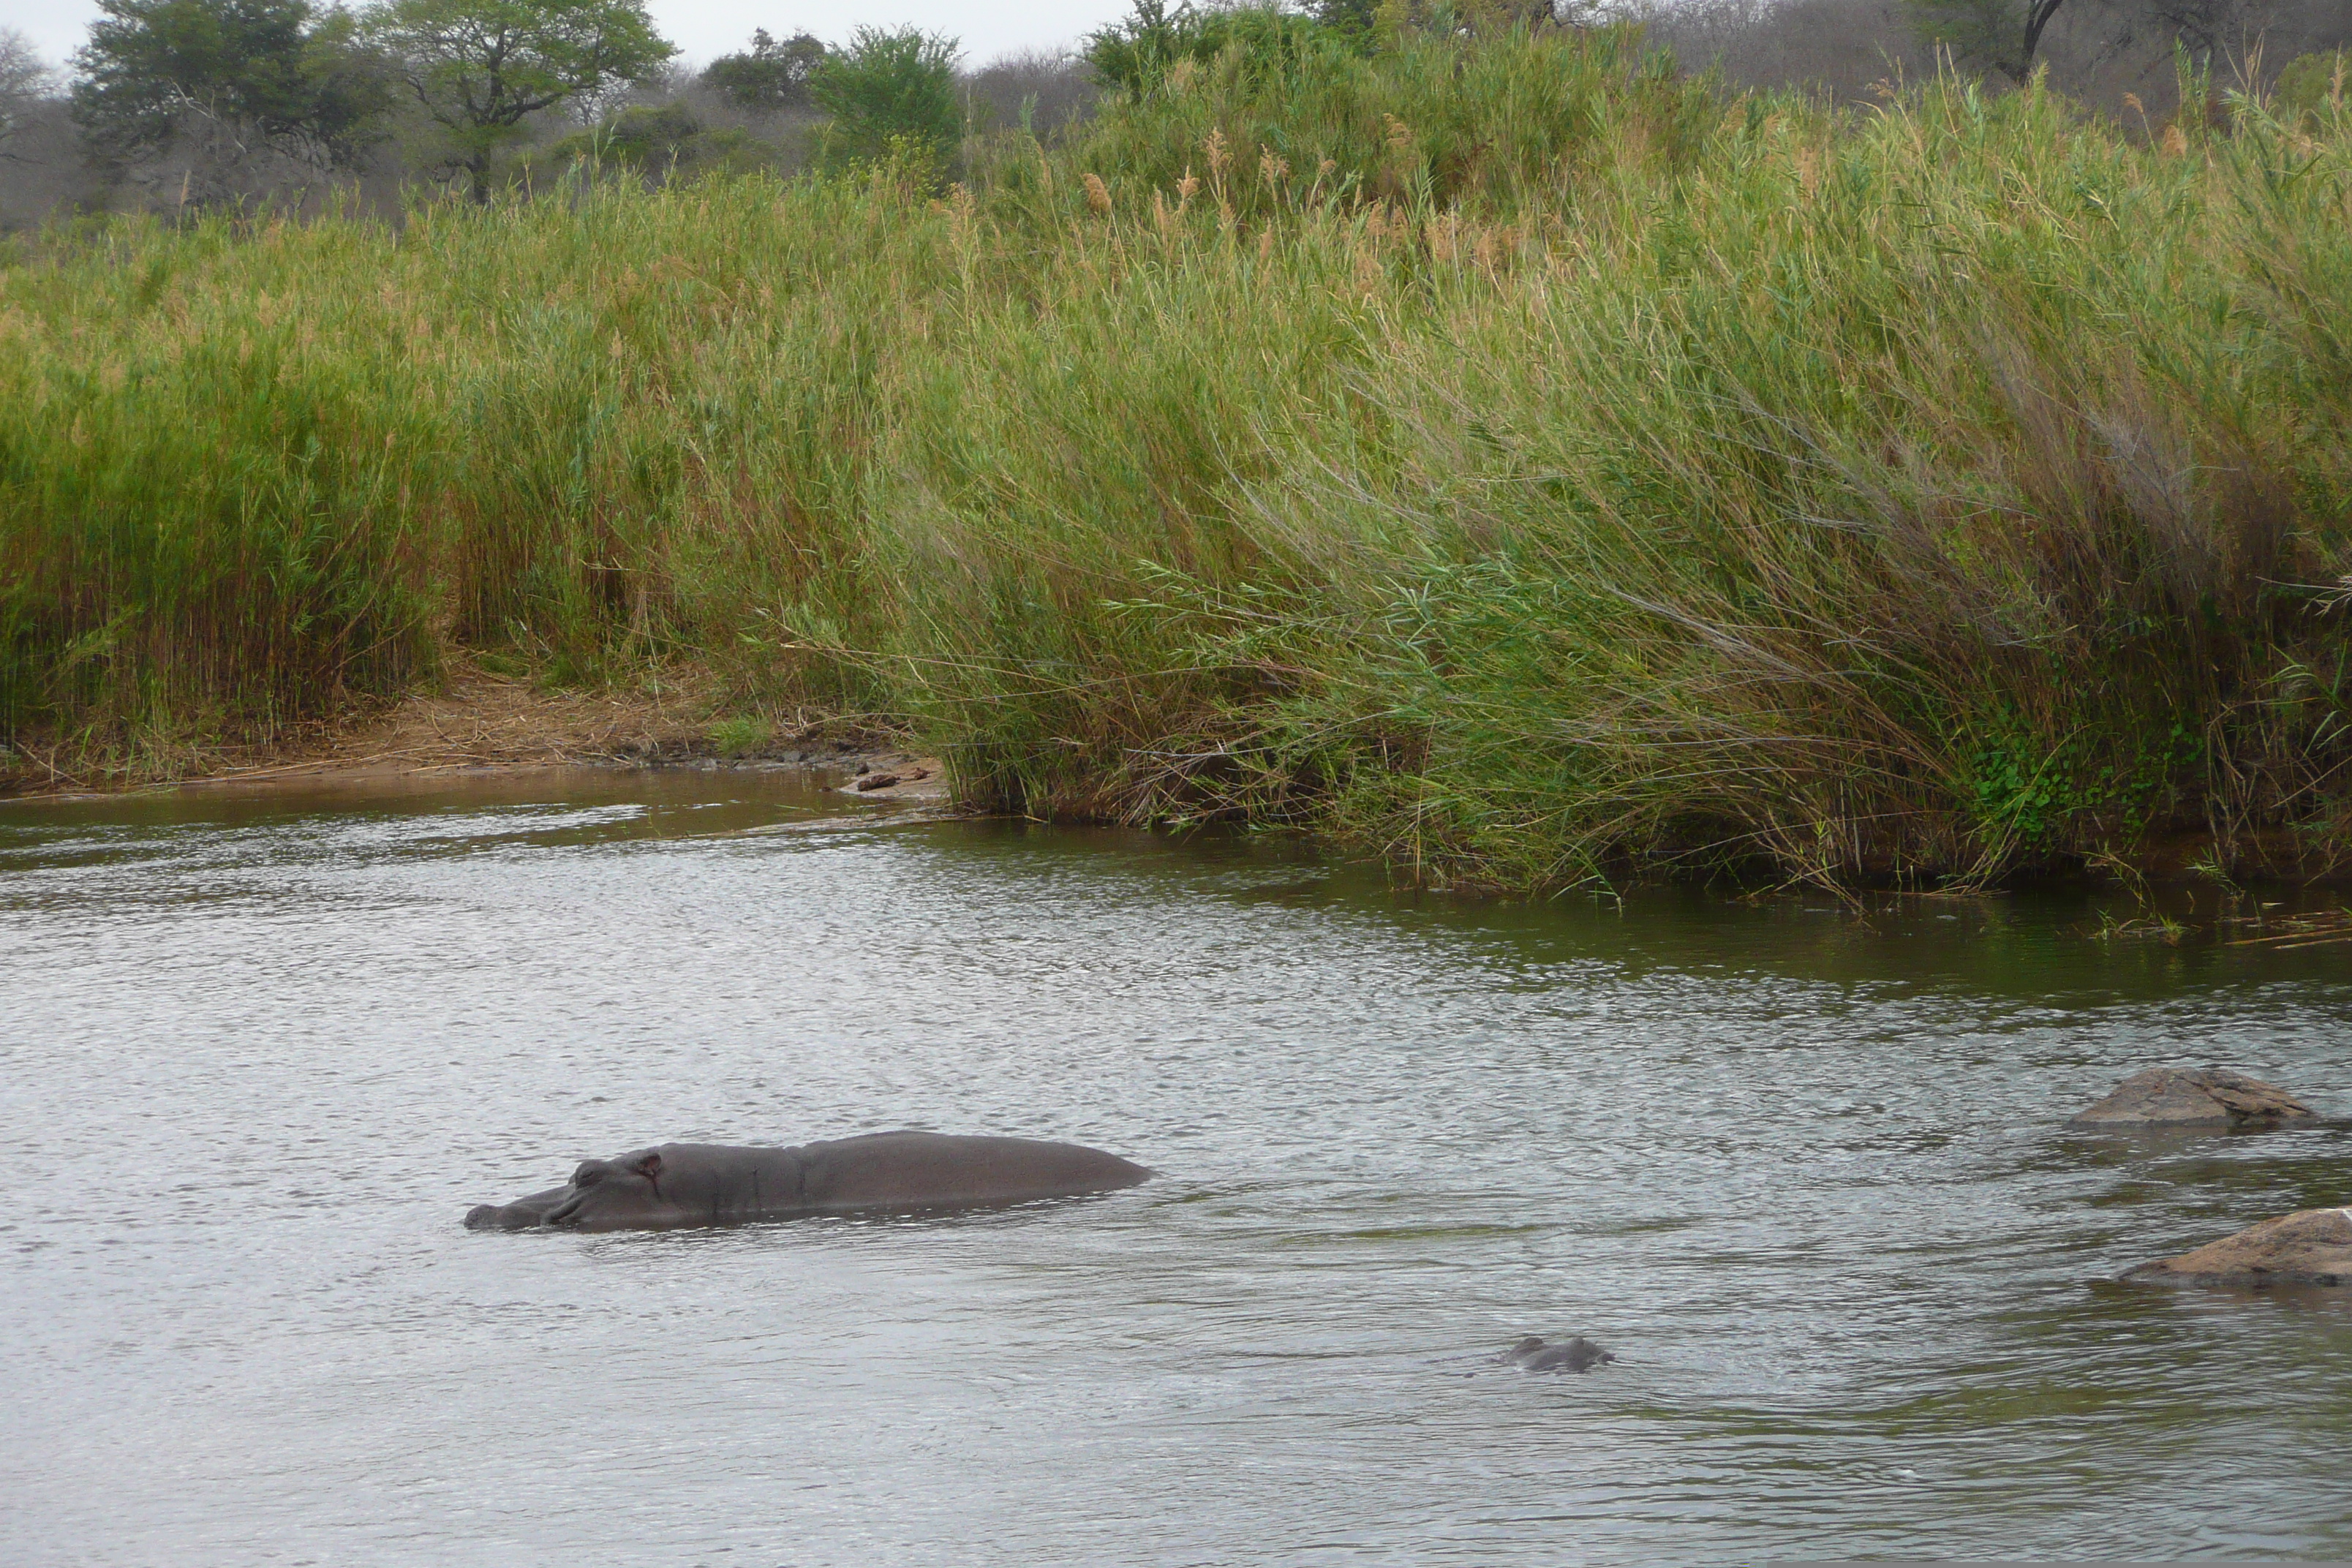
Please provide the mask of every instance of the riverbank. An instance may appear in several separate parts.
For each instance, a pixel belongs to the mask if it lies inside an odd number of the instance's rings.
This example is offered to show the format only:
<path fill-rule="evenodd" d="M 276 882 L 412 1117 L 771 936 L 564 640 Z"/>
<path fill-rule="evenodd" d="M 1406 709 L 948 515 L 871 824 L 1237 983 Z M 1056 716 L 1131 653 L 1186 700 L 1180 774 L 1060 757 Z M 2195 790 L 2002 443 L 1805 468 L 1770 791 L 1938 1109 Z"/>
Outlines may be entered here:
<path fill-rule="evenodd" d="M 886 731 L 804 715 L 782 725 L 743 718 L 713 717 L 720 695 L 709 673 L 686 665 L 646 673 L 635 682 L 569 691 L 467 662 L 454 665 L 435 686 L 388 706 L 291 730 L 269 742 L 182 752 L 155 773 L 76 773 L 36 753 L 0 772 L 0 797 L 99 794 L 157 787 L 302 788 L 442 773 L 519 773 L 562 767 L 724 767 L 804 769 L 867 801 L 945 805 L 950 799 L 945 766 Z"/>
<path fill-rule="evenodd" d="M 182 754 L 275 745 L 431 689 L 467 660 L 504 659 L 558 689 L 604 692 L 687 665 L 708 672 L 723 715 L 861 714 L 948 764 L 967 804 L 1043 817 L 1303 826 L 1428 884 L 1524 889 L 1721 871 L 1832 885 L 1975 886 L 2057 871 L 2196 862 L 2224 877 L 2331 875 L 2352 858 L 2352 119 L 2267 113 L 2126 133 L 2036 89 L 1997 99 L 1939 83 L 1862 113 L 1788 97 L 1727 99 L 1610 31 L 1409 40 L 1378 55 L 1185 75 L 1050 149 L 1014 134 L 972 147 L 964 184 L 937 195 L 904 169 L 854 179 L 571 185 L 526 202 L 418 208 L 404 226 L 229 220 L 54 236 L 0 265 L 0 725 L 21 769 L 171 776 Z"/>
<path fill-rule="evenodd" d="M 729 712 L 724 687 L 705 668 L 679 664 L 593 690 L 566 690 L 467 661 L 446 670 L 438 685 L 384 709 L 294 730 L 271 742 L 182 752 L 164 772 L 76 775 L 28 756 L 0 774 L 0 799 L 150 791 L 161 787 L 307 790 L 322 784 L 356 785 L 434 775 L 522 774 L 553 768 L 803 770 L 858 799 L 988 814 L 956 791 L 946 763 L 913 745 L 906 734 L 799 711 L 780 721 Z M 2343 877 L 2297 865 L 2294 839 L 2255 834 L 2226 851 L 2210 834 L 2189 831 L 2144 838 L 2087 868 L 2097 878 L 2145 894 L 2161 887 L 2229 888 L 2228 865 L 2246 879 L 2333 883 Z M 2164 917 L 2150 904 L 2141 917 L 2116 925 L 2112 934 L 2173 941 L 2203 927 Z M 1473 893 L 1500 889 L 1439 881 L 1436 885 Z"/>

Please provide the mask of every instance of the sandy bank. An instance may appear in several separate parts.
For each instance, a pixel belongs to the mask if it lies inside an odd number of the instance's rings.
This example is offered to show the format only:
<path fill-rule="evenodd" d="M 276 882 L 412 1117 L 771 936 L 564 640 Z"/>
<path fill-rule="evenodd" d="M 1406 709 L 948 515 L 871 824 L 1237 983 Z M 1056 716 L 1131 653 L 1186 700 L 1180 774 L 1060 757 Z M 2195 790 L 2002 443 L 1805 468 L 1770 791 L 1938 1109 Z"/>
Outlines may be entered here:
<path fill-rule="evenodd" d="M 271 745 L 187 752 L 144 776 L 79 775 L 31 753 L 0 777 L 0 794 L 59 795 L 161 787 L 194 788 L 352 782 L 431 773 L 573 766 L 798 767 L 813 771 L 848 795 L 873 801 L 946 805 L 951 795 L 941 762 L 910 751 L 887 731 L 809 715 L 727 745 L 715 737 L 718 702 L 714 684 L 698 670 L 671 671 L 638 686 L 591 691 L 546 689 L 529 680 L 467 665 L 454 669 L 440 690 L 413 696 L 377 714 L 294 731 Z"/>

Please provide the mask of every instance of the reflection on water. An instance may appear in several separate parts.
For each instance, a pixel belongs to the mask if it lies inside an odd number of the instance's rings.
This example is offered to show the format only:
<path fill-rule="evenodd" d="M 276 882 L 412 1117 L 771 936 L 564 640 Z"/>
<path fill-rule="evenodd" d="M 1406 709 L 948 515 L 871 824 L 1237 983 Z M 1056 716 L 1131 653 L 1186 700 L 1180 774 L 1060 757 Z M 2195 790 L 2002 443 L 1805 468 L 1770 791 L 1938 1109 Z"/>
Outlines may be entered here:
<path fill-rule="evenodd" d="M 1691 1560 L 1870 1556 L 2352 1556 L 2352 1293 L 2186 1292 L 2113 1284 L 2121 1268 L 2293 1207 L 2352 1202 L 2344 1127 L 2252 1136 L 2085 1137 L 2058 1123 L 2126 1073 L 2154 1062 L 2230 1063 L 2352 1115 L 2347 952 L 2094 942 L 2095 911 L 2063 899 L 1915 902 L 1853 915 L 1795 898 L 1748 904 L 1688 892 L 1496 906 L 1410 898 L 1284 844 L 888 818 L 772 774 L 600 773 L 441 782 L 393 793 L 166 795 L 0 805 L 0 1103 L 17 1158 L 0 1237 L 0 1384 L 16 1438 L 0 1451 L 0 1561 L 748 1563 Z M 825 1222 L 674 1236 L 469 1236 L 464 1209 L 552 1184 L 577 1160 L 665 1139 L 794 1141 L 898 1125 L 1076 1138 L 1143 1160 L 1160 1179 L 1105 1198 L 962 1217 Z M 1531 1378 L 1490 1360 L 1513 1337 L 1581 1331 L 1620 1357 L 1590 1377 Z"/>

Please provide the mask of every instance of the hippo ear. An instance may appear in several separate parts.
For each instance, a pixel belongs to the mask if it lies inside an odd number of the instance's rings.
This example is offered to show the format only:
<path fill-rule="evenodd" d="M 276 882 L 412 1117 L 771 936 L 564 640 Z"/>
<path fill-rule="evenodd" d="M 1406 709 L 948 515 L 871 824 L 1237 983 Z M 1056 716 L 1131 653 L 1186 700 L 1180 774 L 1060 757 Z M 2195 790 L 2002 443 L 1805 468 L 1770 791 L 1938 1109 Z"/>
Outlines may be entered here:
<path fill-rule="evenodd" d="M 630 1164 L 631 1171 L 650 1180 L 657 1178 L 662 1169 L 662 1162 L 657 1152 L 648 1152 Z"/>

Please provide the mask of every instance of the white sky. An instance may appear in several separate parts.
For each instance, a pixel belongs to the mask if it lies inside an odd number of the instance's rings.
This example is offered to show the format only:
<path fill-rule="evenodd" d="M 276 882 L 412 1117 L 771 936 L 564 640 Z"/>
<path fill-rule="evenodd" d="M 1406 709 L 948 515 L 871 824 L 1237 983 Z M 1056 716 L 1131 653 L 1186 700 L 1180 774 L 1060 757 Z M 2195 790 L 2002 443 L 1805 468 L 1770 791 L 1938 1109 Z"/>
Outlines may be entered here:
<path fill-rule="evenodd" d="M 1055 48 L 1074 44 L 1085 32 L 1128 14 L 1129 0 L 989 0 L 960 5 L 948 0 L 648 0 L 648 9 L 662 34 L 682 48 L 686 61 L 699 63 L 744 47 L 754 28 L 763 26 L 780 37 L 803 30 L 836 43 L 858 24 L 888 27 L 909 24 L 961 38 L 967 66 L 982 65 L 993 57 L 1023 47 Z M 0 26 L 24 33 L 51 64 L 60 66 L 86 40 L 88 26 L 100 15 L 94 0 L 0 0 Z"/>

